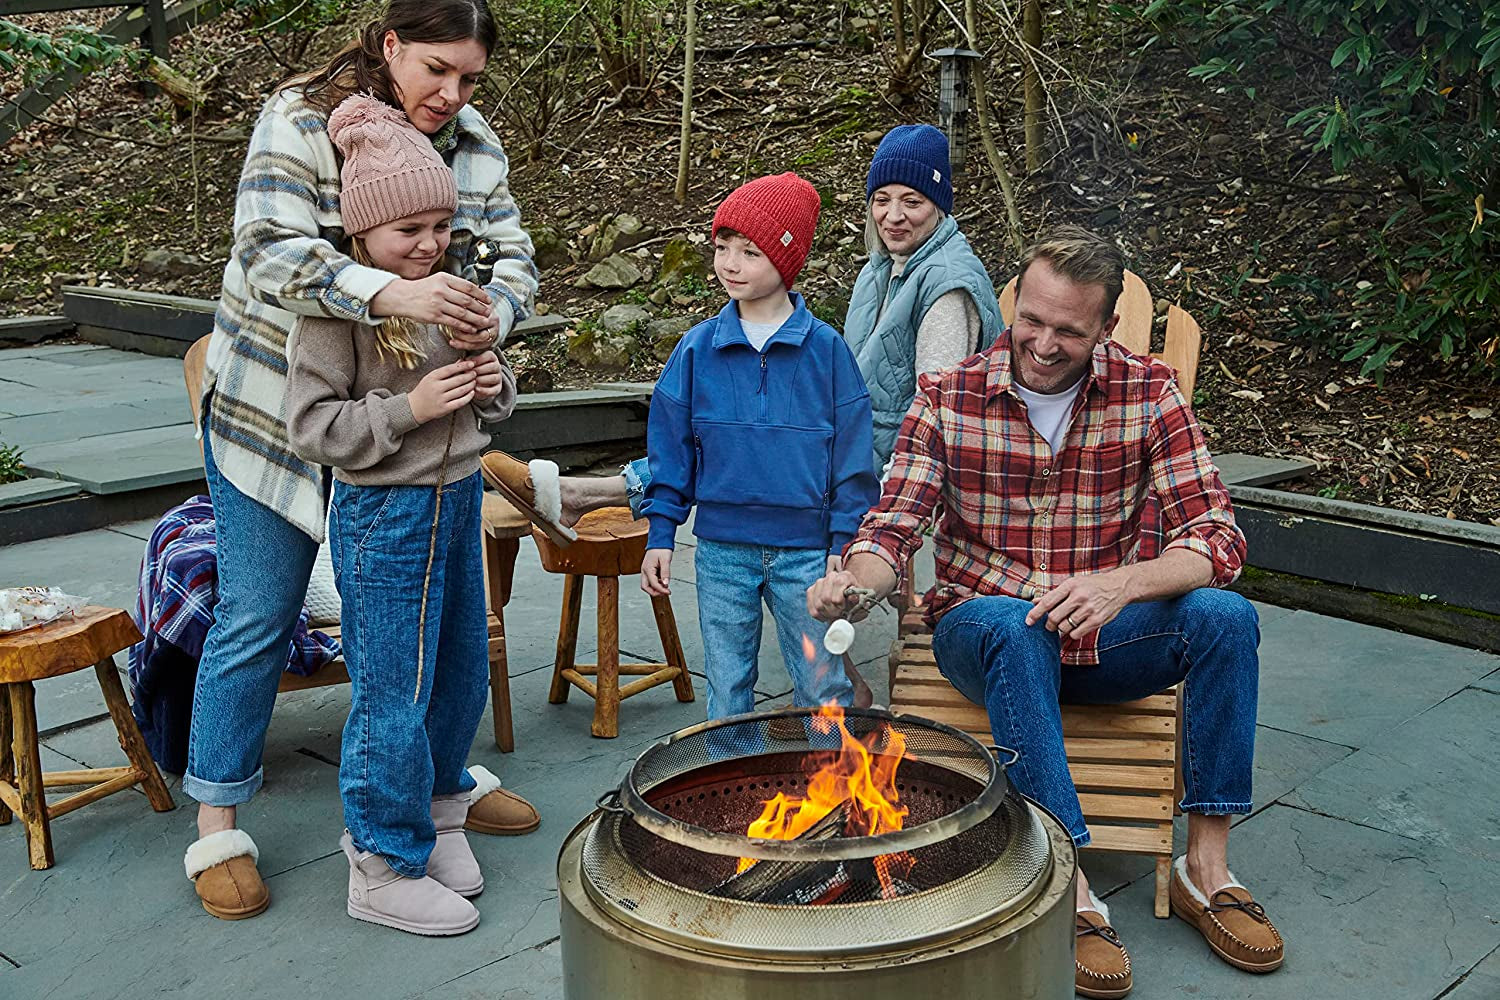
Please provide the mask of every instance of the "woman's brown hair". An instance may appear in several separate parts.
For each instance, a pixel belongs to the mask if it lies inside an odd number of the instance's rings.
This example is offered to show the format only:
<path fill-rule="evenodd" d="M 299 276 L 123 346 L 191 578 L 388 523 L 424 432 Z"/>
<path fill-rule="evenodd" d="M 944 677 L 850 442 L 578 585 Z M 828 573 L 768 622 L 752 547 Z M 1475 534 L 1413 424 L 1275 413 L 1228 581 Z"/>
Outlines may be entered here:
<path fill-rule="evenodd" d="M 477 41 L 488 55 L 492 53 L 498 37 L 496 22 L 486 0 L 390 0 L 383 14 L 365 26 L 358 38 L 340 50 L 323 68 L 286 80 L 281 87 L 299 87 L 310 104 L 328 115 L 346 97 L 353 93 L 368 93 L 399 109 L 402 103 L 394 92 L 383 49 L 385 35 L 392 30 L 403 43 L 443 43 L 467 40 Z"/>

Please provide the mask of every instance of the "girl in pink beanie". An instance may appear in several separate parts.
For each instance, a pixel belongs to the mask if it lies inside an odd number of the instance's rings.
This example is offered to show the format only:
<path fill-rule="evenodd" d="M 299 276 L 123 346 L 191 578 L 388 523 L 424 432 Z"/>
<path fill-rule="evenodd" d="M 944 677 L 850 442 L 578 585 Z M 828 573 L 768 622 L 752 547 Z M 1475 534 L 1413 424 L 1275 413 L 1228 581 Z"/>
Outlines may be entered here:
<path fill-rule="evenodd" d="M 483 890 L 483 876 L 462 831 L 475 781 L 464 765 L 485 705 L 488 679 L 487 627 L 479 536 L 482 489 L 477 464 L 490 439 L 482 425 L 508 418 L 515 401 L 514 376 L 493 350 L 470 357 L 450 346 L 444 327 L 388 318 L 372 329 L 341 318 L 299 317 L 291 335 L 287 389 L 288 432 L 293 448 L 305 461 L 333 467 L 334 485 L 329 513 L 329 544 L 343 607 L 343 646 L 353 691 L 343 742 L 339 777 L 346 829 L 341 842 L 350 864 L 348 914 L 359 919 L 425 935 L 456 935 L 476 927 L 480 916 L 468 899 Z M 416 281 L 443 267 L 457 195 L 452 172 L 403 113 L 372 97 L 354 95 L 341 102 L 328 121 L 329 135 L 343 156 L 340 206 L 351 258 Z"/>

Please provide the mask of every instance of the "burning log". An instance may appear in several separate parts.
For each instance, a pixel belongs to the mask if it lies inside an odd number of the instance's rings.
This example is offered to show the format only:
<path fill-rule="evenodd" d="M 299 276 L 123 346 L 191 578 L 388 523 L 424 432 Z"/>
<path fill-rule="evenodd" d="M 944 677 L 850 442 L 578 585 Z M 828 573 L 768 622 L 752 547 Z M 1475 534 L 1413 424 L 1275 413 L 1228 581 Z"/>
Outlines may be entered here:
<path fill-rule="evenodd" d="M 744 901 L 771 903 L 805 903 L 818 901 L 835 887 L 840 878 L 847 883 L 841 862 L 806 862 L 752 861 L 749 867 L 745 867 L 709 891 L 713 895 Z M 848 810 L 841 804 L 817 823 L 792 839 L 802 841 L 821 841 L 844 836 Z"/>

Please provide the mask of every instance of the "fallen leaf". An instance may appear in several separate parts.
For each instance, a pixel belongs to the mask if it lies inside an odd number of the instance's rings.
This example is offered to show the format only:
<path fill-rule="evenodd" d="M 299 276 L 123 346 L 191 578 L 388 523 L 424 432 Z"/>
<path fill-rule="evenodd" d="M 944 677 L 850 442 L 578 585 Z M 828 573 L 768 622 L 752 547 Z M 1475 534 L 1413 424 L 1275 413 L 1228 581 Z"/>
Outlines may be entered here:
<path fill-rule="evenodd" d="M 1488 407 L 1470 407 L 1467 412 L 1469 418 L 1478 420 L 1487 419 L 1493 415 L 1493 410 Z M 5 249 L 0 246 L 0 250 Z"/>
<path fill-rule="evenodd" d="M 1242 389 L 1229 392 L 1231 396 L 1248 400 L 1254 402 L 1258 402 L 1263 400 L 1265 393 L 1251 389 Z"/>
<path fill-rule="evenodd" d="M 1338 393 L 1341 387 L 1335 382 L 1331 382 L 1325 385 L 1324 390 L 1328 395 L 1334 395 Z"/>

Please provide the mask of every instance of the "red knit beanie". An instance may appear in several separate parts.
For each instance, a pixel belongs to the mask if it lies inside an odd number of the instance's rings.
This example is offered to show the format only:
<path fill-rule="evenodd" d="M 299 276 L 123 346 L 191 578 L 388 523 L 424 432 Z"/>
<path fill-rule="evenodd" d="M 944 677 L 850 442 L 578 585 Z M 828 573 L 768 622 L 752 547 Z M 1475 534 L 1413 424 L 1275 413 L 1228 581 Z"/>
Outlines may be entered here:
<path fill-rule="evenodd" d="M 746 183 L 728 195 L 718 208 L 712 223 L 711 238 L 717 237 L 721 228 L 732 229 L 752 241 L 774 265 L 789 290 L 802 269 L 810 252 L 820 210 L 820 197 L 812 184 L 791 172 L 761 177 Z"/>

